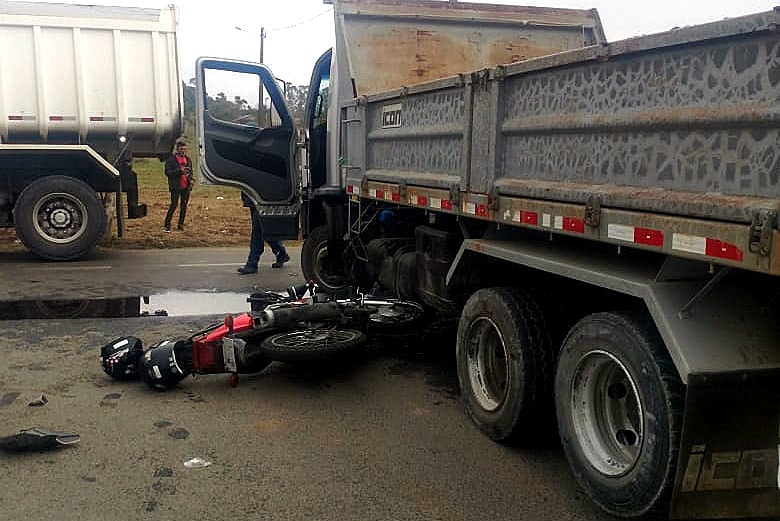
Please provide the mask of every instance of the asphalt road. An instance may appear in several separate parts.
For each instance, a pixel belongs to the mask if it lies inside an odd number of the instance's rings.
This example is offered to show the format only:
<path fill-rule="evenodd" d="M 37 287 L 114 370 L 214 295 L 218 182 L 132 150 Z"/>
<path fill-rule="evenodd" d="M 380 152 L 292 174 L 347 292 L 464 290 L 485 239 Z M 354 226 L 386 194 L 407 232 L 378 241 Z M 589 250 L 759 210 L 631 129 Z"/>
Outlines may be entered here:
<path fill-rule="evenodd" d="M 237 388 L 228 387 L 226 375 L 190 377 L 169 392 L 154 392 L 138 382 L 117 383 L 103 373 L 98 362 L 99 347 L 119 335 L 135 334 L 147 345 L 161 339 L 182 336 L 216 321 L 226 311 L 218 298 L 219 292 L 249 293 L 257 288 L 279 289 L 301 281 L 297 250 L 291 250 L 292 262 L 282 270 L 271 270 L 269 257 L 256 275 L 235 275 L 246 254 L 244 249 L 196 249 L 164 251 L 100 251 L 87 260 L 70 263 L 39 262 L 23 254 L 0 254 L 0 297 L 6 304 L 21 299 L 32 302 L 46 299 L 155 296 L 177 289 L 199 304 L 191 316 L 0 320 L 0 437 L 33 426 L 79 433 L 80 443 L 55 451 L 0 455 L 0 518 L 4 520 L 208 520 L 241 519 L 366 521 L 371 520 L 608 520 L 575 485 L 560 447 L 509 447 L 495 444 L 477 431 L 462 410 L 458 400 L 451 328 L 439 325 L 422 333 L 372 342 L 360 355 L 347 361 L 305 367 L 275 363 L 257 375 L 243 375 Z M 211 464 L 201 469 L 186 468 L 184 462 L 198 456 Z M 27 405 L 42 394 L 49 400 L 43 407 Z M 66 317 L 71 307 L 42 308 L 60 310 Z"/>

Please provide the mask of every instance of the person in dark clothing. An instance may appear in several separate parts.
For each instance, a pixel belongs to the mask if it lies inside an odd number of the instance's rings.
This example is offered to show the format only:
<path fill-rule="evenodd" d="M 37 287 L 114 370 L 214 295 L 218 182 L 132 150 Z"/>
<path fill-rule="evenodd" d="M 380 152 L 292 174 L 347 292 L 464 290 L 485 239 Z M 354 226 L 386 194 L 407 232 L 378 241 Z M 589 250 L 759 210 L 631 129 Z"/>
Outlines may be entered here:
<path fill-rule="evenodd" d="M 246 263 L 236 271 L 240 274 L 249 274 L 258 272 L 259 260 L 264 250 L 264 241 L 262 225 L 260 214 L 252 201 L 242 192 L 241 195 L 244 206 L 249 208 L 251 216 L 251 229 L 250 248 Z M 275 261 L 272 265 L 272 268 L 281 268 L 290 258 L 282 242 L 270 240 L 267 242 L 275 256 Z"/>
<path fill-rule="evenodd" d="M 179 216 L 177 229 L 183 231 L 189 197 L 192 189 L 193 181 L 192 161 L 187 155 L 187 148 L 184 142 L 180 141 L 176 143 L 176 152 L 167 159 L 165 163 L 165 174 L 167 178 L 171 199 L 170 205 L 166 214 L 164 225 L 164 232 L 170 232 L 172 218 L 177 206 L 179 206 Z"/>
<path fill-rule="evenodd" d="M 122 187 L 122 191 L 126 193 L 128 218 L 132 219 L 146 216 L 147 209 L 145 204 L 139 204 L 139 194 L 137 178 L 137 174 L 133 171 L 132 166 L 133 155 L 131 149 L 125 149 L 117 163 L 117 168 L 119 172 Z"/>

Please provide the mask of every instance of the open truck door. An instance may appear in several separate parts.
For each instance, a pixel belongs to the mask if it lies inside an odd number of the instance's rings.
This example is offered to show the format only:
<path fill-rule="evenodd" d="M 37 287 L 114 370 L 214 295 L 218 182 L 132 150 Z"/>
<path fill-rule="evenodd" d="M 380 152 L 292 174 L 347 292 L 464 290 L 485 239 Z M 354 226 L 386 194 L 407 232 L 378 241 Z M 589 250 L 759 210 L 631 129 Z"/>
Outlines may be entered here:
<path fill-rule="evenodd" d="M 295 165 L 295 127 L 283 93 L 270 70 L 260 64 L 204 58 L 199 58 L 196 65 L 196 97 L 199 170 L 202 178 L 211 183 L 232 186 L 240 189 L 254 202 L 263 218 L 263 231 L 266 239 L 298 239 L 299 182 Z"/>

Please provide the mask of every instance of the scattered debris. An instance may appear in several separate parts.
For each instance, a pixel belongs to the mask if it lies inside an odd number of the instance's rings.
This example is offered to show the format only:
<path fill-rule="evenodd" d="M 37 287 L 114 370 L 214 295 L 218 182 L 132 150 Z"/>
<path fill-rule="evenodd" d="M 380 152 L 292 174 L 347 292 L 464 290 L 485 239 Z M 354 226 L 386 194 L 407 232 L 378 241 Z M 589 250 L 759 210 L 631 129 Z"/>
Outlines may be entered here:
<path fill-rule="evenodd" d="M 195 469 L 209 467 L 212 463 L 205 459 L 198 457 L 194 457 L 183 462 L 185 468 Z"/>
<path fill-rule="evenodd" d="M 28 406 L 34 407 L 38 407 L 46 405 L 48 403 L 48 399 L 45 395 L 41 394 L 40 397 L 28 403 Z"/>
<path fill-rule="evenodd" d="M 9 451 L 36 451 L 52 449 L 74 444 L 80 441 L 80 435 L 74 433 L 60 432 L 37 428 L 21 430 L 18 434 L 0 438 L 0 450 Z"/>

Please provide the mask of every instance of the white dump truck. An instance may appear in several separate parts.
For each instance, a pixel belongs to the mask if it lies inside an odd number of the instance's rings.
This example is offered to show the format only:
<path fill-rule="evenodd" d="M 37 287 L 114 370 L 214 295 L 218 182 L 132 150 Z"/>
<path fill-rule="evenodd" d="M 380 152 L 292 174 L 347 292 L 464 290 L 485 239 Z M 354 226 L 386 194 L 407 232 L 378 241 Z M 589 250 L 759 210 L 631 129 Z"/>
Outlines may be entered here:
<path fill-rule="evenodd" d="M 182 117 L 182 92 L 177 53 L 177 12 L 173 6 L 160 10 L 150 9 L 2 1 L 0 5 L 0 91 L 0 227 L 14 227 L 21 242 L 40 257 L 53 260 L 72 260 L 87 254 L 104 236 L 112 216 L 116 216 L 117 232 L 121 237 L 123 217 L 138 218 L 146 215 L 146 207 L 138 202 L 137 182 L 129 161 L 134 157 L 167 157 L 180 133 Z M 121 193 L 127 193 L 127 214 L 123 213 Z"/>
<path fill-rule="evenodd" d="M 292 119 L 270 71 L 264 65 L 203 58 L 197 63 L 199 163 L 205 178 L 244 189 L 282 236 L 296 237 L 299 219 L 306 236 L 301 261 L 305 275 L 327 288 L 378 284 L 400 296 L 460 318 L 455 351 L 462 400 L 469 416 L 488 437 L 501 442 L 558 434 L 576 481 L 605 512 L 624 517 L 669 515 L 682 519 L 780 516 L 779 446 L 780 438 L 780 150 L 780 9 L 607 44 L 596 12 L 423 0 L 333 0 L 337 44 L 315 64 L 308 97 L 305 147 L 296 151 Z M 232 77 L 235 96 L 264 89 L 274 118 L 233 121 L 216 112 L 212 96 Z"/>

